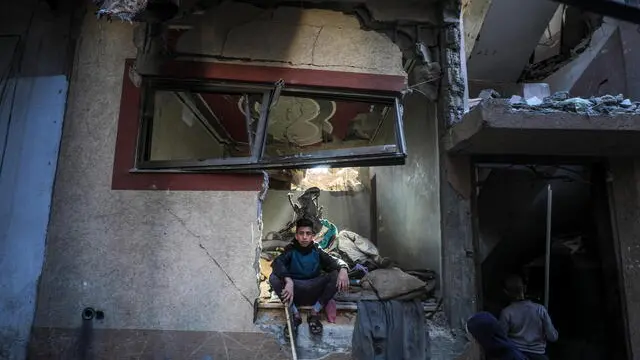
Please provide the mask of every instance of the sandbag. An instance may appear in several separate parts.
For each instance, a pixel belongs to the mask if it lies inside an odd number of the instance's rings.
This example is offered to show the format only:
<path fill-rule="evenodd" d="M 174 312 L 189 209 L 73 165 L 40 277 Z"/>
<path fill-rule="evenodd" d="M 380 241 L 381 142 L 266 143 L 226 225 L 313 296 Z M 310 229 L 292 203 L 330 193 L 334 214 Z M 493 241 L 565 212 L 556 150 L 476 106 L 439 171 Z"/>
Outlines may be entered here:
<path fill-rule="evenodd" d="M 376 293 L 381 300 L 387 300 L 399 297 L 404 295 L 411 294 L 418 298 L 427 291 L 425 282 L 413 276 L 408 274 L 397 268 L 391 268 L 389 269 L 378 269 L 370 272 L 362 278 L 361 283 L 364 288 L 371 287 Z"/>
<path fill-rule="evenodd" d="M 343 252 L 354 262 L 363 262 L 368 259 L 373 258 L 378 258 L 379 254 L 378 250 L 374 244 L 368 239 L 354 232 L 344 230 L 339 232 L 338 237 L 338 249 Z"/>

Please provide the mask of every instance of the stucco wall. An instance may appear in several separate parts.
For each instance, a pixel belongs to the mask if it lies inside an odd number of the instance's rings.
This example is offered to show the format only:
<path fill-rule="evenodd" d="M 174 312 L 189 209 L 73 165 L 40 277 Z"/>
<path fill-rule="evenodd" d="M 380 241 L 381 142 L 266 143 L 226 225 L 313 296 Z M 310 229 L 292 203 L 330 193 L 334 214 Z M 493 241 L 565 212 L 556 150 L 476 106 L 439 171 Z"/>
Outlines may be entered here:
<path fill-rule="evenodd" d="M 176 48 L 179 53 L 205 55 L 225 61 L 237 61 L 250 60 L 279 66 L 381 74 L 404 75 L 401 50 L 389 38 L 377 32 L 362 30 L 356 17 L 328 10 L 281 7 L 270 11 L 246 4 L 231 2 L 226 2 L 204 14 L 194 16 L 197 23 L 194 29 L 185 32 L 178 41 Z"/>
<path fill-rule="evenodd" d="M 75 351 L 75 337 L 87 335 L 86 324 L 81 321 L 81 310 L 88 306 L 105 312 L 105 319 L 91 323 L 90 341 L 80 339 L 79 345 L 95 355 L 104 349 L 107 359 L 130 354 L 179 357 L 188 354 L 232 356 L 226 340 L 232 339 L 237 353 L 250 351 L 252 357 L 274 344 L 272 339 L 231 334 L 238 332 L 258 332 L 253 323 L 253 301 L 257 296 L 256 248 L 261 235 L 257 223 L 258 203 L 257 192 L 133 191 L 110 190 L 125 58 L 135 57 L 131 24 L 100 22 L 90 12 L 84 19 L 71 83 L 47 240 L 46 259 L 40 285 L 31 354 L 34 358 L 45 356 L 82 357 L 76 354 L 69 356 L 68 351 Z M 363 32 L 353 19 L 339 13 L 312 10 L 310 17 L 301 16 L 309 25 L 255 24 L 235 17 L 251 12 L 220 12 L 218 24 L 233 20 L 243 31 L 230 29 L 224 48 L 235 56 L 265 64 L 262 51 L 287 51 L 285 57 L 273 63 L 282 66 L 310 67 L 304 58 L 311 50 L 312 68 L 390 74 L 402 74 L 400 51 L 389 39 L 374 32 Z M 207 27 L 216 22 L 202 20 L 206 31 L 198 33 L 196 40 L 206 42 L 220 34 Z M 268 15 L 285 23 L 294 18 L 285 10 Z M 129 345 L 114 348 L 109 345 L 113 337 L 124 338 Z M 269 355 L 286 350 L 277 347 L 268 348 Z M 325 30 L 329 40 L 320 36 Z M 323 43 L 327 50 L 317 51 Z"/>
<path fill-rule="evenodd" d="M 105 319 L 95 326 L 106 328 L 129 328 L 214 331 L 252 331 L 253 300 L 257 295 L 255 260 L 255 242 L 259 237 L 257 229 L 257 192 L 206 192 L 112 191 L 110 187 L 124 59 L 135 55 L 132 43 L 132 28 L 129 24 L 99 22 L 90 14 L 85 18 L 72 81 L 53 200 L 53 206 L 47 241 L 46 260 L 39 290 L 35 327 L 75 328 L 81 325 L 81 310 L 88 306 L 105 311 Z"/>
<path fill-rule="evenodd" d="M 429 268 L 440 272 L 441 255 L 439 181 L 439 167 L 437 137 L 436 112 L 435 104 L 429 102 L 421 95 L 417 94 L 406 97 L 404 122 L 408 156 L 405 167 L 371 167 L 371 174 L 376 177 L 378 225 L 377 243 L 381 253 L 399 262 L 401 266 L 412 268 Z"/>

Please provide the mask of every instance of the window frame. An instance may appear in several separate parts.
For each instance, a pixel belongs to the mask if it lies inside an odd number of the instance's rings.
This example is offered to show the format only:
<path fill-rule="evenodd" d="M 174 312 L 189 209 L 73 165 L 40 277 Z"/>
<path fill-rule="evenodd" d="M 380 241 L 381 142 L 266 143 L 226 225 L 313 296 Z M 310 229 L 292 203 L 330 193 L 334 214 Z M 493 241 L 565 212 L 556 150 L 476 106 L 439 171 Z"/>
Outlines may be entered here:
<path fill-rule="evenodd" d="M 254 83 L 242 81 L 207 79 L 188 79 L 146 76 L 141 79 L 141 95 L 139 111 L 139 122 L 134 165 L 130 172 L 136 173 L 153 172 L 169 172 L 188 173 L 230 171 L 247 171 L 304 168 L 322 166 L 337 167 L 403 165 L 407 156 L 405 139 L 403 129 L 403 109 L 399 91 L 343 89 L 325 86 L 321 87 L 300 86 L 285 84 L 284 89 L 278 90 L 276 84 Z M 150 100 L 157 91 L 168 91 L 189 92 L 248 93 L 257 94 L 262 93 L 263 99 L 255 137 L 251 144 L 251 156 L 223 159 L 219 158 L 198 160 L 146 160 L 145 156 L 149 149 L 152 124 L 146 113 Z M 395 145 L 390 144 L 316 151 L 310 154 L 297 154 L 268 159 L 264 158 L 267 138 L 266 134 L 270 108 L 276 93 L 284 95 L 304 96 L 337 100 L 351 100 L 384 103 L 391 111 L 395 111 Z"/>

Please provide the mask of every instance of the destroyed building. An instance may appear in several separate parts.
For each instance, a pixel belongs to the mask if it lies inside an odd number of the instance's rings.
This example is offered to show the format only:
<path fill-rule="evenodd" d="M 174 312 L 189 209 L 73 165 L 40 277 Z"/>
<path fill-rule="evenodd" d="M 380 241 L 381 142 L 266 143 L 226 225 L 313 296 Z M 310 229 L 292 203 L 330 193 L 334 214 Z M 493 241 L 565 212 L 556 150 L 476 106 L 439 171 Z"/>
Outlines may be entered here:
<path fill-rule="evenodd" d="M 640 86 L 634 65 L 640 52 L 640 37 L 634 25 L 545 0 L 311 1 L 47 1 L 27 1 L 7 3 L 0 35 L 0 124 L 3 146 L 0 181 L 2 215 L 0 245 L 0 359 L 239 358 L 288 358 L 291 353 L 281 334 L 282 309 L 265 282 L 270 261 L 289 238 L 291 221 L 301 213 L 313 214 L 325 246 L 352 261 L 354 291 L 337 298 L 337 319 L 323 339 L 298 343 L 307 358 L 349 359 L 358 300 L 402 298 L 376 286 L 374 267 L 411 285 L 424 311 L 427 354 L 432 359 L 478 358 L 464 335 L 464 322 L 477 310 L 497 311 L 504 305 L 499 281 L 510 272 L 527 274 L 531 297 L 549 297 L 550 314 L 557 319 L 561 340 L 553 351 L 570 359 L 578 351 L 590 351 L 595 359 L 640 357 L 636 321 L 640 316 L 637 275 L 640 258 L 637 219 L 640 215 L 639 175 Z M 553 189 L 550 288 L 545 294 L 544 275 L 548 188 Z M 606 320 L 586 324 L 577 314 L 599 311 Z"/>

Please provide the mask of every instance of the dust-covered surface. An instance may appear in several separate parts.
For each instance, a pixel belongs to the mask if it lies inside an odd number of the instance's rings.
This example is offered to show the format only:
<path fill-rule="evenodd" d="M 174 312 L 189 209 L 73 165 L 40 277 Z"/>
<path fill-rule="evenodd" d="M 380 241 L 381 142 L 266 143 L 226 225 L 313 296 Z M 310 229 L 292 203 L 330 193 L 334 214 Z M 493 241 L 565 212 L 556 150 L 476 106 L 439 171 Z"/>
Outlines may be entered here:
<path fill-rule="evenodd" d="M 469 343 L 463 329 L 452 329 L 448 323 L 444 312 L 439 312 L 427 319 L 427 323 L 429 331 L 431 347 L 431 360 L 446 360 L 455 359 L 465 352 Z"/>
<path fill-rule="evenodd" d="M 299 326 L 297 335 L 295 339 L 296 348 L 298 359 L 303 360 L 317 360 L 330 358 L 332 356 L 344 355 L 347 359 L 351 348 L 353 328 L 356 316 L 354 312 L 340 312 L 335 323 L 329 323 L 323 318 L 323 325 L 324 329 L 322 335 L 317 336 L 310 334 L 306 320 L 306 314 L 303 314 L 304 323 Z M 273 334 L 281 345 L 287 348 L 291 346 L 285 336 L 284 329 L 286 325 L 286 319 L 283 310 L 261 310 L 258 316 L 256 323 L 259 329 L 265 332 Z"/>
<path fill-rule="evenodd" d="M 526 100 L 519 96 L 513 96 L 509 99 L 509 103 L 513 109 L 527 111 L 554 112 L 567 112 L 590 115 L 590 116 L 603 115 L 626 114 L 640 114 L 640 102 L 636 101 L 632 101 L 621 94 L 615 96 L 611 95 L 605 95 L 598 97 L 583 98 L 577 97 L 571 97 L 568 92 L 558 92 L 541 100 L 536 98 Z"/>

